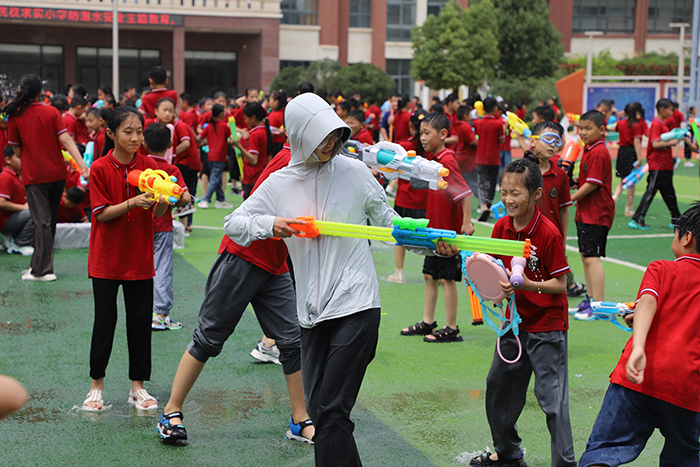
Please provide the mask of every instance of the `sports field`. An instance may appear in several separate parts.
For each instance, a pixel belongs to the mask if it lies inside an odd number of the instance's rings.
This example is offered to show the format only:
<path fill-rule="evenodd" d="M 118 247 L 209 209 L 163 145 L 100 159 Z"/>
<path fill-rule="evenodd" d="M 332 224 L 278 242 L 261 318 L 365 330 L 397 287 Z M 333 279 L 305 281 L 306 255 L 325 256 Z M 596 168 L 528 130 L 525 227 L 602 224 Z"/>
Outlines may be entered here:
<path fill-rule="evenodd" d="M 88 362 L 93 310 L 91 283 L 87 277 L 87 250 L 57 251 L 55 264 L 57 283 L 28 283 L 20 280 L 21 271 L 29 267 L 29 258 L 0 253 L 0 373 L 16 377 L 26 386 L 31 398 L 22 410 L 0 423 L 0 466 L 31 466 L 313 466 L 313 447 L 283 439 L 290 412 L 281 366 L 257 363 L 248 354 L 262 335 L 251 308 L 219 357 L 209 361 L 185 405 L 185 421 L 191 439 L 186 447 L 172 447 L 161 444 L 154 429 L 158 414 L 142 414 L 126 404 L 129 388 L 124 320 L 121 314 L 105 387 L 105 400 L 112 408 L 99 414 L 77 411 L 89 389 Z M 382 301 L 382 321 L 376 359 L 370 365 L 353 415 L 360 453 L 366 466 L 465 466 L 473 454 L 491 445 L 484 409 L 485 380 L 496 342 L 494 331 L 472 326 L 466 288 L 460 287 L 460 313 L 458 320 L 465 342 L 448 344 L 425 344 L 420 337 L 401 337 L 398 330 L 421 319 L 423 300 L 422 258 L 409 254 L 406 263 L 407 284 L 398 285 L 383 280 L 394 270 L 393 248 L 374 243 L 373 250 Z M 180 358 L 195 326 L 207 272 L 214 260 L 222 234 L 223 211 L 212 209 L 195 213 L 195 229 L 184 250 L 175 251 L 175 306 L 171 315 L 185 325 L 183 330 L 153 334 L 153 373 L 147 388 L 164 405 Z M 571 416 L 577 458 L 581 455 L 606 389 L 609 376 L 629 334 L 607 323 L 570 321 L 569 362 Z M 652 205 L 646 221 L 655 229 L 644 233 L 628 229 L 621 199 L 607 246 L 609 261 L 604 263 L 606 271 L 606 300 L 627 301 L 634 299 L 645 266 L 655 259 L 673 259 L 668 212 L 659 195 Z M 532 393 L 518 424 L 529 466 L 549 466 L 549 438 L 544 417 Z M 681 163 L 674 178 L 682 212 L 698 197 L 698 168 L 684 168 Z M 657 465 L 662 438 L 656 433 L 634 466 Z M 577 279 L 583 282 L 583 271 L 577 251 L 568 252 Z M 444 305 L 440 296 L 436 316 L 439 326 L 444 325 Z M 490 227 L 478 224 L 475 235 L 490 236 Z M 644 180 L 637 186 L 638 202 L 645 187 Z M 238 204 L 241 197 L 230 195 L 228 201 Z M 572 211 L 570 231 L 575 236 Z M 575 237 L 567 243 L 575 248 Z"/>

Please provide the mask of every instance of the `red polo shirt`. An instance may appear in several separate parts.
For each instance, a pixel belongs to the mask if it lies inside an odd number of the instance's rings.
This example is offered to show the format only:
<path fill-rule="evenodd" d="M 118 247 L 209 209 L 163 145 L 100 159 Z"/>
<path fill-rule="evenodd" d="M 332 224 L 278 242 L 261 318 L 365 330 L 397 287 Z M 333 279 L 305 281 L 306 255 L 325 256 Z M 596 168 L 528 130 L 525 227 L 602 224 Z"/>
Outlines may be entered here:
<path fill-rule="evenodd" d="M 158 101 L 163 98 L 170 98 L 177 106 L 178 96 L 176 90 L 169 90 L 164 87 L 163 88 L 153 89 L 142 98 L 142 104 L 141 108 L 147 117 L 151 118 L 155 117 L 155 110 Z"/>
<path fill-rule="evenodd" d="M 8 122 L 8 144 L 15 146 L 21 146 L 22 170 L 22 180 L 25 186 L 65 180 L 66 176 L 66 163 L 62 155 L 58 137 L 66 131 L 61 115 L 55 107 L 43 105 L 39 102 L 33 102 L 26 106 L 24 112 L 20 115 L 15 114 Z"/>
<path fill-rule="evenodd" d="M 560 209 L 565 208 L 573 204 L 571 199 L 568 175 L 561 167 L 557 167 L 555 163 L 550 162 L 551 168 L 543 175 L 543 194 L 538 203 L 543 215 L 553 223 L 559 232 L 563 235 L 563 227 L 560 215 Z"/>
<path fill-rule="evenodd" d="M 649 264 L 641 283 L 637 298 L 647 293 L 657 298 L 657 309 L 652 321 L 645 344 L 646 364 L 643 383 L 639 384 L 631 383 L 626 376 L 626 365 L 632 350 L 633 337 L 629 338 L 621 357 L 610 378 L 611 382 L 694 412 L 700 412 L 700 335 L 696 326 L 700 321 L 700 255 L 692 254 L 679 257 L 674 261 L 657 260 Z M 681 283 L 683 290 L 678 290 Z"/>
<path fill-rule="evenodd" d="M 476 162 L 480 165 L 500 165 L 500 147 L 505 139 L 505 134 L 502 119 L 491 115 L 486 115 L 475 123 L 475 127 L 476 131 L 479 136 L 479 142 L 476 152 Z"/>
<path fill-rule="evenodd" d="M 394 119 L 393 142 L 398 143 L 408 140 L 411 136 L 409 126 L 410 119 L 411 115 L 408 111 L 399 110 L 394 113 Z"/>
<path fill-rule="evenodd" d="M 395 203 L 396 206 L 408 209 L 420 209 L 425 210 L 427 207 L 428 189 L 416 189 L 412 188 L 408 180 L 399 179 L 398 182 Z M 408 151 L 411 150 L 416 151 L 416 144 L 421 144 L 419 140 L 416 136 L 414 136 L 399 144 Z"/>
<path fill-rule="evenodd" d="M 189 126 L 194 133 L 197 129 L 198 123 L 198 116 L 195 110 L 193 109 L 187 111 L 180 111 L 178 118 Z"/>
<path fill-rule="evenodd" d="M 105 142 L 106 133 L 104 128 L 101 128 L 98 132 L 93 135 L 94 147 L 93 162 L 101 157 Z"/>
<path fill-rule="evenodd" d="M 69 111 L 68 111 L 63 114 L 64 125 L 69 134 L 76 143 L 83 145 L 90 141 L 89 133 L 84 120 L 76 117 Z"/>
<path fill-rule="evenodd" d="M 649 133 L 649 139 L 647 149 L 647 161 L 649 164 L 649 171 L 673 170 L 674 166 L 673 147 L 668 147 L 660 149 L 653 148 L 653 143 L 661 141 L 661 135 L 666 132 L 670 131 L 665 122 L 657 117 L 655 117 L 651 125 Z"/>
<path fill-rule="evenodd" d="M 71 208 L 66 207 L 62 198 L 59 208 L 57 222 L 60 223 L 81 223 L 87 220 L 87 215 L 86 217 L 85 211 L 78 206 Z"/>
<path fill-rule="evenodd" d="M 355 140 L 362 143 L 370 145 L 374 145 L 375 143 L 371 134 L 366 128 L 362 128 L 357 134 L 353 135 L 351 139 Z"/>
<path fill-rule="evenodd" d="M 680 128 L 682 122 L 685 120 L 682 111 L 681 113 L 678 109 L 674 109 L 672 115 L 672 116 L 665 120 L 665 122 L 669 129 L 669 131 L 676 128 Z"/>
<path fill-rule="evenodd" d="M 284 125 L 284 109 L 272 111 L 268 116 L 271 134 L 273 135 L 273 143 L 284 143 L 286 139 L 283 127 Z"/>
<path fill-rule="evenodd" d="M 127 180 L 128 173 L 133 170 L 158 169 L 156 162 L 148 158 L 136 154 L 131 162 L 125 165 L 117 161 L 110 150 L 108 154 L 93 163 L 90 178 L 93 221 L 91 227 L 88 266 L 88 277 L 118 280 L 140 280 L 149 279 L 155 276 L 153 257 L 154 247 L 152 209 L 133 208 L 125 214 L 106 222 L 99 221 L 95 216 L 108 206 L 115 206 L 137 195 L 137 188 L 129 184 Z"/>
<path fill-rule="evenodd" d="M 221 121 L 217 121 L 213 123 L 209 123 L 206 128 L 203 129 L 201 136 L 206 138 L 209 148 L 208 161 L 213 162 L 227 162 L 228 139 L 231 135 L 230 127 L 227 122 Z"/>
<path fill-rule="evenodd" d="M 255 166 L 251 165 L 246 158 L 243 159 L 244 166 L 242 183 L 247 184 L 254 185 L 265 168 L 268 162 L 267 143 L 267 133 L 264 125 L 259 125 L 250 130 L 250 134 L 248 139 L 243 141 L 249 153 L 258 155 L 258 161 Z"/>
<path fill-rule="evenodd" d="M 641 139 L 644 134 L 644 128 L 638 120 L 630 126 L 628 119 L 619 120 L 616 126 L 616 130 L 619 134 L 619 146 L 633 146 L 635 139 Z"/>
<path fill-rule="evenodd" d="M 186 166 L 193 170 L 197 171 L 201 170 L 201 161 L 200 159 L 196 141 L 192 130 L 186 122 L 182 121 L 178 121 L 174 127 L 174 150 L 180 144 L 185 141 L 189 141 L 190 145 L 186 150 L 178 154 L 176 154 L 173 160 L 173 164 L 178 164 Z"/>
<path fill-rule="evenodd" d="M 505 216 L 497 221 L 492 232 L 492 238 L 524 241 L 529 238 L 531 242 L 531 254 L 525 269 L 525 274 L 530 280 L 538 282 L 545 281 L 565 274 L 570 270 L 565 256 L 562 238 L 555 225 L 540 212 L 539 208 L 535 207 L 536 211 L 532 219 L 524 229 L 516 231 L 513 225 L 513 217 Z M 520 329 L 527 332 L 564 331 L 568 329 L 568 300 L 565 292 L 558 294 L 551 294 L 516 290 L 515 295 L 517 310 L 521 317 Z M 493 255 L 503 261 L 504 265 L 510 270 L 511 256 Z"/>
<path fill-rule="evenodd" d="M 461 173 L 466 172 L 471 172 L 477 168 L 476 158 L 477 146 L 477 138 L 469 122 L 463 121 L 458 121 L 455 126 L 455 129 L 459 139 L 456 148 L 455 148 L 458 165 Z"/>
<path fill-rule="evenodd" d="M 237 107 L 232 109 L 228 116 L 233 116 L 236 122 L 237 128 L 239 129 L 244 128 L 242 129 L 251 130 L 247 123 L 243 111 L 243 107 Z"/>
<path fill-rule="evenodd" d="M 179 169 L 173 165 L 168 163 L 164 157 L 156 155 L 150 154 L 149 153 L 148 158 L 154 161 L 157 165 L 158 169 L 165 171 L 168 175 L 176 177 L 177 183 L 184 191 L 188 190 L 181 173 Z M 154 233 L 173 231 L 172 222 L 172 209 L 170 208 L 160 217 L 153 216 L 153 227 Z"/>
<path fill-rule="evenodd" d="M 368 124 L 368 128 L 373 131 L 380 130 L 380 120 L 382 116 L 381 110 L 377 105 L 373 105 L 368 108 L 366 114 L 366 118 L 369 118 L 370 120 Z"/>
<path fill-rule="evenodd" d="M 456 160 L 454 151 L 450 149 L 444 149 L 432 159 L 442 164 L 450 173 L 444 180 L 449 184 L 446 190 L 428 190 L 427 210 L 426 217 L 430 220 L 429 227 L 434 228 L 452 230 L 460 234 L 463 221 L 463 210 L 461 200 L 472 193 L 469 187 L 462 177 Z"/>
<path fill-rule="evenodd" d="M 15 204 L 24 204 L 27 202 L 25 188 L 18 174 L 8 167 L 4 167 L 0 174 L 0 198 L 6 199 Z M 15 211 L 0 210 L 0 231 L 2 231 L 7 221 Z"/>
<path fill-rule="evenodd" d="M 243 259 L 257 266 L 274 275 L 280 275 L 288 271 L 287 261 L 288 251 L 284 242 L 279 240 L 271 239 L 260 240 L 252 242 L 248 247 L 242 247 L 231 240 L 228 236 L 224 236 L 220 245 L 218 253 L 221 254 L 224 250 Z M 260 175 L 256 183 L 251 192 L 251 195 L 263 181 L 276 171 L 287 166 L 291 158 L 291 152 L 289 144 L 285 144 Z"/>
<path fill-rule="evenodd" d="M 601 225 L 611 228 L 613 220 L 615 207 L 611 192 L 612 180 L 612 168 L 611 157 L 604 140 L 601 138 L 590 146 L 585 146 L 581 162 L 578 183 L 579 188 L 588 182 L 598 185 L 598 189 L 577 201 L 577 208 L 575 216 L 575 222 L 588 224 Z"/>

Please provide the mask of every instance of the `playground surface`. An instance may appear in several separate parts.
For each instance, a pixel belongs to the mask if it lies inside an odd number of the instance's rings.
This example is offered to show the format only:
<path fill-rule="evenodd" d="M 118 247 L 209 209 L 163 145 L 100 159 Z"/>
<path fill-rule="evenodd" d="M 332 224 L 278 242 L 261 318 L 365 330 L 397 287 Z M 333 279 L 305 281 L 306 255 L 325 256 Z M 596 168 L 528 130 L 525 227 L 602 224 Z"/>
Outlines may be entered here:
<path fill-rule="evenodd" d="M 30 259 L 0 252 L 0 373 L 18 378 L 26 387 L 31 398 L 23 409 L 0 423 L 0 466 L 138 466 L 157 465 L 184 466 L 313 466 L 313 447 L 284 439 L 290 411 L 281 366 L 257 363 L 249 354 L 262 334 L 251 308 L 218 357 L 209 361 L 184 406 L 185 423 L 190 436 L 189 444 L 178 448 L 161 444 L 154 429 L 159 413 L 140 413 L 126 404 L 129 388 L 124 316 L 121 310 L 114 347 L 105 382 L 105 401 L 112 407 L 100 414 L 78 411 L 89 388 L 88 359 L 93 317 L 92 287 L 87 275 L 87 250 L 56 251 L 55 270 L 60 280 L 52 283 L 28 283 L 20 280 L 21 271 L 27 268 Z M 484 408 L 485 382 L 497 339 L 492 330 L 472 326 L 466 287 L 460 286 L 459 324 L 465 342 L 446 344 L 427 344 L 421 338 L 399 336 L 400 329 L 421 319 L 423 303 L 422 258 L 408 253 L 406 265 L 407 284 L 388 283 L 385 279 L 394 269 L 393 247 L 372 242 L 382 302 L 382 321 L 376 358 L 369 367 L 353 415 L 357 443 L 365 466 L 467 466 L 471 456 L 492 445 Z M 184 323 L 184 330 L 153 333 L 153 372 L 147 387 L 163 406 L 167 399 L 175 370 L 195 328 L 206 277 L 223 234 L 221 228 L 226 211 L 211 209 L 195 213 L 195 231 L 186 241 L 187 248 L 175 251 L 175 305 L 171 316 Z M 582 322 L 570 320 L 569 369 L 571 415 L 576 457 L 581 455 L 600 407 L 611 373 L 630 334 L 602 321 Z M 606 273 L 606 300 L 633 301 L 646 265 L 656 259 L 672 260 L 670 219 L 663 201 L 657 196 L 646 219 L 655 229 L 644 233 L 628 229 L 621 199 L 608 242 L 609 261 L 604 262 Z M 544 417 L 534 397 L 531 386 L 528 401 L 518 424 L 528 466 L 549 466 L 549 438 Z M 698 197 L 698 168 L 684 168 L 681 163 L 674 178 L 682 212 Z M 630 466 L 657 465 L 663 438 L 656 432 L 641 457 Z M 568 257 L 578 280 L 583 282 L 583 272 L 574 237 L 569 239 Z M 436 318 L 441 327 L 444 323 L 444 303 L 439 297 Z M 490 236 L 490 227 L 479 224 L 475 235 Z M 637 203 L 646 185 L 644 180 L 637 186 Z M 239 205 L 242 198 L 229 194 L 228 201 Z M 570 235 L 576 234 L 571 214 Z"/>

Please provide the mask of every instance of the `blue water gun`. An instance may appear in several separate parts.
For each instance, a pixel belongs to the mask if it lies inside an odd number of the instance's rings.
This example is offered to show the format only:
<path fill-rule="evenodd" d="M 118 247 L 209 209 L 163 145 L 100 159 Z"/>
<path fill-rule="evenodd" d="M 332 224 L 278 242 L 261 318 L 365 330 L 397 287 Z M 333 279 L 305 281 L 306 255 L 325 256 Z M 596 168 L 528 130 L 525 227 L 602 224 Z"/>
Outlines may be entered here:
<path fill-rule="evenodd" d="M 631 328 L 620 323 L 619 318 L 623 318 L 628 315 L 635 312 L 634 311 L 636 304 L 635 302 L 626 302 L 622 303 L 602 301 L 592 301 L 590 304 L 592 312 L 597 319 L 611 323 L 623 330 L 631 332 Z"/>
<path fill-rule="evenodd" d="M 685 137 L 690 137 L 689 133 L 687 129 L 676 128 L 668 132 L 661 134 L 660 139 L 665 142 L 677 139 L 679 140 Z"/>

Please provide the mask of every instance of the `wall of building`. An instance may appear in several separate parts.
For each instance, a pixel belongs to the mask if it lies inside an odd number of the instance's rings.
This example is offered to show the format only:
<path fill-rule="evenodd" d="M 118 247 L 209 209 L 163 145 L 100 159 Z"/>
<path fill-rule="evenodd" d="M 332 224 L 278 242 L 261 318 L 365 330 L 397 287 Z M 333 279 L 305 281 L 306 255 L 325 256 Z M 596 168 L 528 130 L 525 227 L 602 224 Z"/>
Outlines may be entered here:
<path fill-rule="evenodd" d="M 635 53 L 635 41 L 634 37 L 617 37 L 602 36 L 593 38 L 593 51 L 594 56 L 607 49 L 615 59 L 621 59 L 633 56 Z M 589 49 L 589 37 L 584 37 L 576 36 L 571 38 L 568 56 L 587 56 Z"/>

